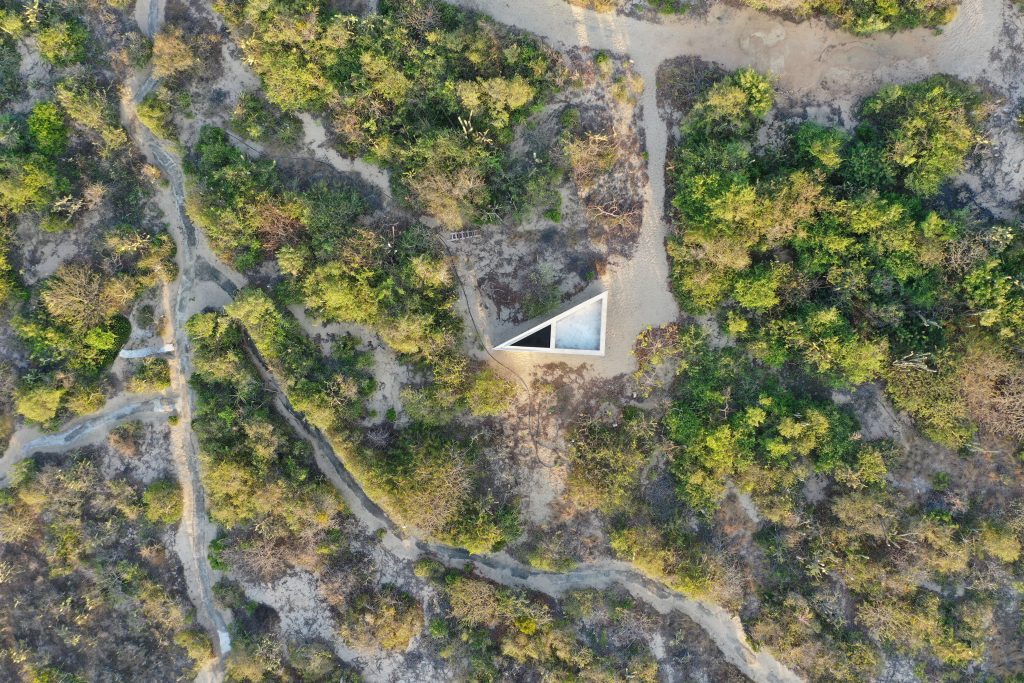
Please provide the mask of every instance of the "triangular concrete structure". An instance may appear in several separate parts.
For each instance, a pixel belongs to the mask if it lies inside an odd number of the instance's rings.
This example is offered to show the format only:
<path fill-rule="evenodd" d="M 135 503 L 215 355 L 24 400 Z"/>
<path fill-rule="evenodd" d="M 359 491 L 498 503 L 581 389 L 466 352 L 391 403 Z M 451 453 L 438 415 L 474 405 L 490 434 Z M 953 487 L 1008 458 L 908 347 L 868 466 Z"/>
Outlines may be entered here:
<path fill-rule="evenodd" d="M 603 292 L 559 314 L 544 321 L 494 348 L 503 351 L 522 351 L 548 353 L 590 355 L 604 356 L 605 350 L 605 341 L 607 306 L 607 292 Z"/>

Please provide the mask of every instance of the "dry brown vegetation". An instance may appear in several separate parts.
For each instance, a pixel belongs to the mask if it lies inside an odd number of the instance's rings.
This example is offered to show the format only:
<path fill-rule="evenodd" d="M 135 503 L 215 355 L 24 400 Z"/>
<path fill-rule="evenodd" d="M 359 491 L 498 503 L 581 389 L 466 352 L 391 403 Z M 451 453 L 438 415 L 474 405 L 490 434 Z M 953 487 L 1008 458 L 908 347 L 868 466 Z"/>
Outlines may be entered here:
<path fill-rule="evenodd" d="M 141 484 L 123 478 L 105 480 L 99 470 L 100 453 L 93 449 L 51 457 L 40 455 L 22 464 L 15 482 L 0 498 L 0 562 L 2 642 L 0 646 L 0 671 L 5 680 L 67 680 L 64 676 L 97 681 L 114 672 L 136 680 L 173 681 L 188 675 L 210 655 L 210 645 L 201 631 L 194 631 L 192 609 L 177 560 L 160 539 L 167 527 L 147 521 Z"/>

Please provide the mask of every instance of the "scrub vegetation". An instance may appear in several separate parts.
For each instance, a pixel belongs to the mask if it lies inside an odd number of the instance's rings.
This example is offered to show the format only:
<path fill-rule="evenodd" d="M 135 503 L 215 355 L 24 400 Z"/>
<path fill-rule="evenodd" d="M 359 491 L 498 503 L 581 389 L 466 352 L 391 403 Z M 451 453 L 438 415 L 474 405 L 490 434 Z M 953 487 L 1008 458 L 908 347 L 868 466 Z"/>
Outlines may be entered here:
<path fill-rule="evenodd" d="M 468 573 L 446 570 L 439 564 L 425 559 L 416 565 L 416 573 L 437 587 L 441 598 L 428 626 L 428 640 L 443 659 L 452 662 L 454 678 L 458 680 L 626 680 L 653 683 L 659 680 L 659 668 L 648 649 L 645 634 L 654 621 L 640 612 L 633 599 L 617 592 L 582 591 L 570 593 L 557 602 L 526 591 L 499 586 Z"/>
<path fill-rule="evenodd" d="M 895 0 L 870 0 L 866 2 L 855 0 L 804 0 L 798 3 L 782 2 L 778 0 L 743 0 L 753 8 L 804 18 L 816 15 L 825 16 L 853 34 L 864 35 L 885 31 L 892 32 L 922 27 L 937 28 L 950 22 L 956 15 L 959 3 L 955 0 Z"/>
<path fill-rule="evenodd" d="M 1012 228 L 982 224 L 964 211 L 948 211 L 935 199 L 945 181 L 963 168 L 965 156 L 978 141 L 984 102 L 978 91 L 943 76 L 904 86 L 888 86 L 864 101 L 853 134 L 808 123 L 787 130 L 775 144 L 760 148 L 753 143 L 761 121 L 772 105 L 772 85 L 763 75 L 741 70 L 714 86 L 686 119 L 676 165 L 677 193 L 673 202 L 683 228 L 670 243 L 674 279 L 682 304 L 693 313 L 717 311 L 724 326 L 759 360 L 776 367 L 794 363 L 823 376 L 831 386 L 846 387 L 884 380 L 896 404 L 916 414 L 928 436 L 955 449 L 968 443 L 977 426 L 996 405 L 1009 409 L 1005 425 L 991 427 L 1009 438 L 1019 438 L 1013 384 L 988 379 L 989 396 L 978 383 L 986 372 L 1012 377 L 1017 369 L 1024 296 L 1019 278 L 1024 264 L 1022 243 Z"/>
<path fill-rule="evenodd" d="M 147 188 L 141 182 L 143 163 L 129 148 L 127 135 L 118 122 L 114 96 L 98 63 L 78 64 L 86 58 L 90 42 L 86 26 L 55 5 L 21 13 L 1 9 L 4 30 L 0 32 L 0 53 L 13 47 L 13 40 L 32 41 L 54 69 L 45 82 L 36 84 L 43 96 L 29 108 L 7 109 L 0 117 L 0 297 L 6 304 L 3 316 L 22 346 L 13 395 L 16 411 L 29 421 L 52 427 L 70 416 L 89 413 L 101 406 L 109 386 L 106 372 L 131 331 L 126 312 L 146 289 L 175 278 L 174 244 L 146 214 Z M 21 280 L 11 260 L 17 258 L 20 272 L 32 274 L 32 265 L 10 240 L 19 226 L 30 241 L 56 246 L 62 239 L 85 245 L 74 258 L 28 282 Z M 13 98 L 24 93 L 16 53 L 0 61 L 12 68 L 0 78 L 0 97 Z"/>
<path fill-rule="evenodd" d="M 950 22 L 955 17 L 959 4 L 957 0 L 797 0 L 742 0 L 745 4 L 755 9 L 777 13 L 789 18 L 804 19 L 814 16 L 822 16 L 854 34 L 865 35 L 886 31 L 893 32 L 921 27 L 938 28 Z M 600 12 L 626 12 L 643 16 L 656 13 L 669 14 L 680 14 L 700 4 L 691 0 L 565 0 L 571 4 Z"/>
<path fill-rule="evenodd" d="M 569 488 L 575 505 L 604 513 L 612 550 L 651 575 L 691 595 L 708 597 L 740 609 L 754 639 L 812 680 L 870 680 L 894 652 L 913 660 L 927 679 L 956 678 L 984 663 L 992 640 L 1019 643 L 1019 608 L 998 604 L 1019 578 L 1024 510 L 1011 502 L 1023 487 L 1018 469 L 1001 482 L 994 498 L 968 483 L 949 480 L 958 457 L 933 445 L 941 472 L 923 494 L 904 491 L 910 457 L 899 444 L 867 439 L 854 412 L 830 400 L 834 391 L 876 382 L 897 406 L 911 411 L 925 435 L 974 459 L 987 442 L 1018 456 L 1024 436 L 1019 430 L 1021 360 L 1017 318 L 1024 299 L 1019 281 L 1022 249 L 1012 230 L 987 224 L 937 198 L 975 146 L 987 105 L 981 92 L 945 76 L 882 89 L 862 102 L 853 132 L 810 124 L 787 125 L 761 143 L 758 134 L 775 101 L 771 79 L 748 69 L 721 76 L 690 103 L 673 165 L 674 209 L 680 228 L 668 243 L 678 299 L 689 313 L 711 315 L 727 335 L 726 348 L 710 347 L 705 333 L 684 325 L 648 331 L 637 343 L 638 385 L 654 391 L 661 364 L 673 365 L 668 408 L 648 414 L 628 407 L 612 423 L 586 421 L 571 433 Z M 724 507 L 738 495 L 748 496 L 757 517 L 750 547 L 739 546 Z M 665 460 L 674 502 L 668 505 L 652 458 Z"/>
<path fill-rule="evenodd" d="M 505 147 L 512 141 L 513 127 L 544 101 L 553 90 L 553 58 L 533 38 L 509 33 L 482 17 L 433 0 L 383 0 L 378 13 L 362 17 L 341 14 L 323 2 L 301 7 L 251 2 L 216 3 L 264 84 L 267 100 L 287 114 L 297 112 L 323 113 L 331 122 L 340 147 L 391 169 L 400 196 L 451 229 L 498 215 L 514 205 L 526 188 L 527 174 L 510 163 Z"/>
<path fill-rule="evenodd" d="M 0 679 L 33 683 L 195 679 L 215 655 L 228 683 L 360 682 L 360 670 L 394 680 L 575 681 L 745 680 L 780 661 L 811 681 L 1021 679 L 1024 566 L 1024 248 L 1018 227 L 996 225 L 952 182 L 1008 111 L 981 87 L 942 75 L 880 89 L 858 104 L 849 130 L 785 118 L 771 77 L 745 68 L 730 74 L 689 57 L 647 84 L 652 50 L 617 55 L 590 49 L 583 34 L 560 54 L 535 38 L 439 0 L 347 1 L 172 0 L 146 10 L 128 3 L 0 3 L 0 436 L 6 444 L 0 494 Z M 635 371 L 618 356 L 534 367 L 486 362 L 480 330 L 545 314 L 602 279 L 612 289 L 661 260 L 656 206 L 662 169 L 648 166 L 666 131 L 651 125 L 659 112 L 681 121 L 668 161 L 671 285 L 684 315 L 639 335 Z M 748 5 L 801 18 L 822 15 L 856 35 L 942 25 L 952 18 L 955 2 L 746 1 Z M 728 664 L 744 646 L 727 613 L 706 609 L 693 620 L 642 596 L 647 577 L 667 589 L 737 614 L 750 644 L 771 656 Z M 679 0 L 568 0 L 576 5 L 650 18 L 688 10 Z M 195 621 L 230 612 L 228 653 Z M 363 193 L 347 174 L 378 182 L 363 161 L 388 171 L 391 192 Z M 117 358 L 122 347 L 161 347 L 175 347 L 144 358 Z M 110 409 L 52 438 L 68 419 L 97 413 L 111 397 Z M 470 237 L 446 244 L 446 233 L 472 228 Z M 30 453 L 40 443 L 58 444 L 58 454 Z M 347 507 L 349 474 L 361 490 Z M 632 26 L 605 15 L 604 30 Z M 145 164 L 135 138 L 163 170 Z"/>
<path fill-rule="evenodd" d="M 146 486 L 127 478 L 106 478 L 102 471 L 102 452 L 94 448 L 54 456 L 38 455 L 19 464 L 11 485 L 0 493 L 0 532 L 2 536 L 0 619 L 4 636 L 0 642 L 0 675 L 8 681 L 97 681 L 116 671 L 135 680 L 170 680 L 191 677 L 212 655 L 210 642 L 196 624 L 178 560 L 163 542 L 180 514 L 180 496 L 176 483 L 166 480 Z"/>
<path fill-rule="evenodd" d="M 256 290 L 245 291 L 226 311 L 242 324 L 272 371 L 282 380 L 292 404 L 329 437 L 338 453 L 388 510 L 426 533 L 477 549 L 495 548 L 517 528 L 506 502 L 473 497 L 477 484 L 469 474 L 481 451 L 451 429 L 452 422 L 468 412 L 483 417 L 502 413 L 514 394 L 511 383 L 486 370 L 476 370 L 462 350 L 462 320 L 456 315 L 454 278 L 433 236 L 424 226 L 401 219 L 365 219 L 363 199 L 351 188 L 321 184 L 301 191 L 284 189 L 272 164 L 248 160 L 228 142 L 222 130 L 206 128 L 193 151 L 189 167 L 196 186 L 189 212 L 215 239 L 224 256 L 243 268 L 266 258 L 275 258 L 284 278 L 277 291 L 282 302 L 300 302 L 324 321 L 356 324 L 378 336 L 422 376 L 422 382 L 402 390 L 402 401 L 412 423 L 381 452 L 363 447 L 355 422 L 365 414 L 358 401 L 374 388 L 365 359 L 346 346 L 335 353 L 347 371 L 326 377 L 318 348 L 304 336 L 296 321 L 266 294 Z"/>
<path fill-rule="evenodd" d="M 369 443 L 360 432 L 358 420 L 366 415 L 362 401 L 374 388 L 371 357 L 356 350 L 356 341 L 350 338 L 335 348 L 330 362 L 325 362 L 318 348 L 305 336 L 295 319 L 259 290 L 246 290 L 225 310 L 230 318 L 238 322 L 259 355 L 283 387 L 291 405 L 325 435 L 335 451 L 372 497 L 397 519 L 430 536 L 479 552 L 494 549 L 519 532 L 514 509 L 487 493 L 486 468 L 480 469 L 481 447 L 454 425 L 437 425 L 416 421 L 393 435 L 382 449 Z M 496 383 L 499 392 L 504 381 L 487 372 L 481 374 L 476 383 Z M 490 391 L 484 391 L 487 400 L 495 400 Z"/>

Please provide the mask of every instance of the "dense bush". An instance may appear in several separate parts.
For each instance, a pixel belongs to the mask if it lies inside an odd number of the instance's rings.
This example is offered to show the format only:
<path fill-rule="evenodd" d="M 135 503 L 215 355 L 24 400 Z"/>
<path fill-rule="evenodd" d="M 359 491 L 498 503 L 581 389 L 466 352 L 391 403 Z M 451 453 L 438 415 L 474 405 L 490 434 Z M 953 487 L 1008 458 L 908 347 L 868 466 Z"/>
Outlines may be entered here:
<path fill-rule="evenodd" d="M 879 484 L 884 480 L 886 468 L 881 450 L 861 444 L 855 419 L 827 401 L 817 401 L 802 397 L 776 380 L 771 373 L 758 369 L 746 356 L 733 349 L 717 351 L 697 347 L 682 376 L 671 409 L 665 420 L 669 437 L 681 447 L 671 464 L 684 500 L 695 509 L 713 513 L 730 482 L 751 493 L 763 517 L 778 523 L 790 523 L 794 519 L 793 500 L 798 485 L 814 471 L 830 475 L 852 487 Z"/>
<path fill-rule="evenodd" d="M 260 290 L 244 290 L 225 311 L 252 340 L 255 349 L 279 381 L 293 406 L 325 434 L 348 467 L 372 497 L 395 518 L 431 536 L 480 552 L 496 548 L 519 533 L 515 512 L 478 492 L 481 471 L 474 464 L 480 456 L 477 450 L 438 429 L 416 424 L 402 432 L 395 443 L 383 451 L 358 444 L 356 421 L 364 415 L 363 400 L 375 387 L 369 371 L 370 356 L 354 351 L 355 342 L 340 344 L 332 358 L 324 359 L 316 345 L 303 334 L 296 320 Z"/>
<path fill-rule="evenodd" d="M 20 77 L 20 58 L 13 36 L 6 32 L 12 29 L 7 29 L 6 23 L 12 15 L 5 14 L 1 20 L 5 28 L 0 33 L 0 54 L 0 106 L 6 105 L 20 96 L 24 90 L 24 85 Z M 17 32 L 20 28 L 20 21 L 13 15 L 17 23 L 13 30 Z"/>
<path fill-rule="evenodd" d="M 168 140 L 176 139 L 177 131 L 173 118 L 173 107 L 170 91 L 165 88 L 157 88 L 148 94 L 136 107 L 136 112 L 140 121 L 157 137 Z"/>
<path fill-rule="evenodd" d="M 348 515 L 342 499 L 313 464 L 309 445 L 297 439 L 270 408 L 270 399 L 259 376 L 244 352 L 240 328 L 230 318 L 212 313 L 196 315 L 186 325 L 194 347 L 194 372 L 190 381 L 198 396 L 192 426 L 199 440 L 204 485 L 212 517 L 228 534 L 218 554 L 222 561 L 238 565 L 238 570 L 263 580 L 279 576 L 292 566 L 313 570 L 326 560 L 318 551 L 333 527 Z"/>
<path fill-rule="evenodd" d="M 395 170 L 395 178 L 411 201 L 450 227 L 458 227 L 500 207 L 516 182 L 503 151 L 511 140 L 511 128 L 551 91 L 551 58 L 537 42 L 524 36 L 510 35 L 483 18 L 433 0 L 382 1 L 379 12 L 362 17 L 341 15 L 323 5 L 295 8 L 283 4 L 219 3 L 219 9 L 242 38 L 247 57 L 263 80 L 268 100 L 284 111 L 328 112 L 345 146 Z"/>
<path fill-rule="evenodd" d="M 569 458 L 568 493 L 574 503 L 584 509 L 595 509 L 608 513 L 629 509 L 633 506 L 643 469 L 648 463 L 656 448 L 655 433 L 659 426 L 646 415 L 632 408 L 626 408 L 614 424 L 588 420 L 574 428 L 569 438 Z"/>
<path fill-rule="evenodd" d="M 375 384 L 369 371 L 372 358 L 369 354 L 352 353 L 352 349 L 344 345 L 339 346 L 340 353 L 326 360 L 318 348 L 304 333 L 295 318 L 283 311 L 261 290 L 249 289 L 242 291 L 224 311 L 233 319 L 237 320 L 252 340 L 261 357 L 280 379 L 291 404 L 316 426 L 328 434 L 342 431 L 364 414 L 363 400 L 373 391 Z"/>
<path fill-rule="evenodd" d="M 883 31 L 898 31 L 922 26 L 931 27 L 938 27 L 951 21 L 957 10 L 957 4 L 952 0 L 935 2 L 928 0 L 900 0 L 893 2 L 882 0 L 870 0 L 866 2 L 857 2 L 853 0 L 807 0 L 801 7 L 801 11 L 821 13 L 834 18 L 846 29 L 857 34 L 868 34 Z M 753 7 L 772 7 L 771 3 L 763 0 L 748 0 Z"/>
<path fill-rule="evenodd" d="M 36 37 L 40 53 L 46 61 L 57 67 L 66 67 L 83 61 L 86 55 L 86 45 L 89 36 L 88 31 L 82 23 L 75 19 L 65 20 L 55 18 L 39 30 Z"/>
<path fill-rule="evenodd" d="M 281 112 L 279 108 L 269 103 L 257 92 L 247 92 L 240 95 L 231 116 L 231 126 L 234 131 L 252 140 L 265 143 L 274 142 L 286 145 L 294 144 L 302 138 L 302 122 L 293 114 Z"/>
<path fill-rule="evenodd" d="M 157 480 L 146 487 L 142 497 L 145 518 L 150 522 L 167 525 L 177 524 L 181 520 L 183 502 L 181 489 L 177 482 L 170 480 Z"/>
<path fill-rule="evenodd" d="M 758 606 L 750 619 L 751 635 L 813 680 L 861 681 L 877 677 L 887 648 L 916 660 L 925 678 L 955 678 L 982 660 L 994 623 L 993 601 L 1019 555 L 1024 522 L 1011 507 L 963 500 L 937 479 L 932 492 L 922 497 L 893 492 L 889 486 L 907 471 L 888 472 L 899 453 L 882 442 L 866 443 L 857 421 L 826 398 L 828 385 L 851 385 L 881 378 L 896 406 L 912 411 L 925 434 L 954 448 L 970 444 L 979 428 L 1016 446 L 1024 435 L 1024 382 L 1015 322 L 1024 299 L 1018 285 L 1021 245 L 1010 230 L 980 225 L 935 198 L 977 142 L 984 104 L 976 91 L 946 76 L 883 89 L 863 102 L 853 134 L 808 123 L 789 127 L 759 143 L 761 123 L 773 104 L 771 83 L 752 71 L 740 71 L 724 78 L 701 96 L 684 121 L 675 169 L 675 208 L 682 227 L 669 244 L 680 303 L 693 312 L 711 312 L 740 345 L 711 352 L 691 334 L 643 337 L 640 378 L 645 379 L 647 355 L 671 355 L 681 371 L 663 427 L 677 447 L 670 462 L 685 507 L 716 516 L 731 484 L 750 495 L 761 525 L 754 539 L 770 570 L 750 572 L 758 584 Z M 717 558 L 716 518 L 688 526 L 673 518 L 614 531 L 612 547 L 651 574 L 690 590 L 714 591 L 726 577 L 689 570 L 709 566 L 680 552 L 684 548 Z M 679 543 L 674 537 L 694 525 L 705 534 Z M 952 585 L 975 586 L 964 593 L 932 588 Z"/>
<path fill-rule="evenodd" d="M 604 606 L 616 603 L 606 592 L 603 596 L 574 594 L 565 596 L 564 604 L 555 604 L 537 595 L 496 585 L 468 574 L 443 572 L 440 568 L 419 566 L 428 577 L 441 585 L 444 597 L 439 616 L 430 622 L 429 636 L 441 646 L 442 655 L 456 666 L 459 678 L 471 680 L 573 680 L 601 681 L 627 680 L 651 683 L 657 680 L 657 667 L 639 642 L 623 642 L 613 636 L 609 642 L 610 625 L 599 614 Z M 625 618 L 629 603 L 620 603 L 609 622 L 616 623 L 616 617 Z"/>
<path fill-rule="evenodd" d="M 1019 262 L 1020 247 L 1001 230 L 985 231 L 960 214 L 938 210 L 928 200 L 961 166 L 977 140 L 983 100 L 973 88 L 939 75 L 911 85 L 885 87 L 862 104 L 859 123 L 853 134 L 808 123 L 789 129 L 775 144 L 756 145 L 757 131 L 773 100 L 769 80 L 751 71 L 739 71 L 718 83 L 697 103 L 682 125 L 683 140 L 675 167 L 676 193 L 673 202 L 683 229 L 670 243 L 676 289 L 685 306 L 696 313 L 724 308 L 726 329 L 746 342 L 757 356 L 775 365 L 794 359 L 842 384 L 857 384 L 882 377 L 895 360 L 930 357 L 977 322 L 1006 339 L 1014 336 L 1007 326 L 1018 317 L 1024 298 L 1003 264 Z"/>

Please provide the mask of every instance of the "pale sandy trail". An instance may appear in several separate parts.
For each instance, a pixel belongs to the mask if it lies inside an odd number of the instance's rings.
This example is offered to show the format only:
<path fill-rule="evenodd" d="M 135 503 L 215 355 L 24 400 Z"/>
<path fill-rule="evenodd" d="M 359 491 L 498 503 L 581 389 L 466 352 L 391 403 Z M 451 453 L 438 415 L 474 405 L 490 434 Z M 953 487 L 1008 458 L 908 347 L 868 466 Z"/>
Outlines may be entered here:
<path fill-rule="evenodd" d="M 122 396 L 109 402 L 101 410 L 70 422 L 61 432 L 46 434 L 33 427 L 23 427 L 14 434 L 0 461 L 0 485 L 6 485 L 11 468 L 17 463 L 38 452 L 61 452 L 100 442 L 115 427 L 133 420 L 165 422 L 169 414 L 173 413 L 175 401 L 173 396 L 159 396 L 135 394 Z"/>
<path fill-rule="evenodd" d="M 118 357 L 129 359 L 141 359 L 156 355 L 173 354 L 175 349 L 173 343 L 168 343 L 158 347 L 149 347 L 134 349 L 123 349 L 118 353 Z"/>
<path fill-rule="evenodd" d="M 201 672 L 199 679 L 214 682 L 223 680 L 224 658 L 231 648 L 227 627 L 228 616 L 218 608 L 213 596 L 214 574 L 208 559 L 209 544 L 217 531 L 207 518 L 200 468 L 198 445 L 191 427 L 191 416 L 195 398 L 187 382 L 191 373 L 190 350 L 184 323 L 192 314 L 210 306 L 223 306 L 237 287 L 222 270 L 210 264 L 212 254 L 202 255 L 196 252 L 200 244 L 195 231 L 184 212 L 184 189 L 180 163 L 139 123 L 130 94 L 122 101 L 122 121 L 137 146 L 170 180 L 170 187 L 160 191 L 160 200 L 177 246 L 178 279 L 163 288 L 163 305 L 171 337 L 164 342 L 177 350 L 169 359 L 172 389 L 180 396 L 177 404 L 178 422 L 170 428 L 171 455 L 183 498 L 183 512 L 176 539 L 177 551 L 182 564 L 190 597 L 196 608 L 198 620 L 211 637 L 217 659 L 215 663 Z"/>
<path fill-rule="evenodd" d="M 302 144 L 312 158 L 328 164 L 340 173 L 347 174 L 356 174 L 376 192 L 380 194 L 387 204 L 391 201 L 390 175 L 387 170 L 359 158 L 342 157 L 327 141 L 327 132 L 322 122 L 306 112 L 297 114 L 303 125 L 303 139 Z"/>
<path fill-rule="evenodd" d="M 983 78 L 1001 89 L 1021 86 L 1012 82 L 1016 74 L 991 59 L 991 52 L 1007 42 L 1002 30 L 1009 13 L 1017 12 L 1004 0 L 965 0 L 955 20 L 939 33 L 923 29 L 861 38 L 832 28 L 818 19 L 796 24 L 751 9 L 716 5 L 704 16 L 669 16 L 659 24 L 613 14 L 600 14 L 569 5 L 562 0 L 448 0 L 453 4 L 477 10 L 492 18 L 544 38 L 557 48 L 580 46 L 623 53 L 633 59 L 642 72 L 650 72 L 667 59 L 692 54 L 732 69 L 747 65 L 776 74 L 781 88 L 799 93 L 829 93 L 846 102 L 857 99 L 884 82 L 904 82 L 940 71 L 969 79 Z"/>
<path fill-rule="evenodd" d="M 190 423 L 195 397 L 187 383 L 191 372 L 190 348 L 184 324 L 191 315 L 206 308 L 224 306 L 245 279 L 219 263 L 204 236 L 198 233 L 185 212 L 185 179 L 178 156 L 164 146 L 138 119 L 135 106 L 156 83 L 151 77 L 141 83 L 136 79 L 126 85 L 121 101 L 121 122 L 142 154 L 163 173 L 169 185 L 156 188 L 156 200 L 163 211 L 176 244 L 177 279 L 162 288 L 162 301 L 167 323 L 164 332 L 164 345 L 173 345 L 176 352 L 169 357 L 171 386 L 178 396 L 177 408 L 178 420 L 170 429 L 171 454 L 183 500 L 182 518 L 176 537 L 176 548 L 183 570 L 190 599 L 196 608 L 198 621 L 211 638 L 215 659 L 199 672 L 196 681 L 216 683 L 224 679 L 224 659 L 231 647 L 227 626 L 231 614 L 219 609 L 213 595 L 215 575 L 208 558 L 209 544 L 216 532 L 207 515 L 201 476 L 198 444 Z M 159 30 L 163 15 L 164 0 L 140 0 L 136 13 L 142 32 L 152 36 Z"/>

